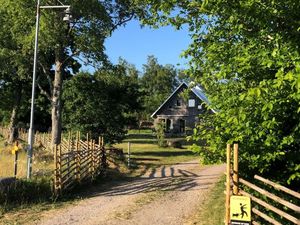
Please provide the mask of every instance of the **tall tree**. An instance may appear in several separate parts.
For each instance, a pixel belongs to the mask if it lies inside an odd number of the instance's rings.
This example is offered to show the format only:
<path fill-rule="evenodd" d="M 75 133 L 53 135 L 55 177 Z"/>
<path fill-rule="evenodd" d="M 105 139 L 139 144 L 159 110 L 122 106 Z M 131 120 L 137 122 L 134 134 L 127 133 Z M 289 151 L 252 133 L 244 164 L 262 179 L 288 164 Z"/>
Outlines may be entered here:
<path fill-rule="evenodd" d="M 73 23 L 67 24 L 62 21 L 63 13 L 58 10 L 41 10 L 40 35 L 40 43 L 39 47 L 40 51 L 39 58 L 39 81 L 46 80 L 48 83 L 48 88 L 40 84 L 39 87 L 41 91 L 51 102 L 52 126 L 52 144 L 56 144 L 60 142 L 61 132 L 61 121 L 62 103 L 61 101 L 63 82 L 70 74 L 78 72 L 82 60 L 95 66 L 100 66 L 106 64 L 107 60 L 104 51 L 104 40 L 119 26 L 134 17 L 134 12 L 128 0 L 116 1 L 108 1 L 69 0 L 63 2 L 72 6 Z M 1 8 L 6 14 L 5 26 L 9 27 L 9 20 L 13 20 L 17 12 L 18 18 L 23 18 L 23 22 L 17 23 L 13 22 L 13 26 L 19 27 L 23 24 L 30 32 L 19 32 L 18 39 L 22 43 L 21 50 L 28 50 L 32 51 L 34 33 L 35 29 L 34 24 L 34 3 L 30 0 L 1 0 Z M 41 3 L 49 5 L 58 5 L 61 3 L 56 0 L 49 0 Z M 27 16 L 32 15 L 32 19 Z"/>
<path fill-rule="evenodd" d="M 151 114 L 159 107 L 162 103 L 172 92 L 178 84 L 177 70 L 171 65 L 166 65 L 164 66 L 159 64 L 157 59 L 153 56 L 149 56 L 147 62 L 143 67 L 143 75 L 140 80 L 140 84 L 143 95 L 143 104 L 144 110 L 142 118 L 149 119 Z"/>
<path fill-rule="evenodd" d="M 299 4 L 291 0 L 264 1 L 256 0 L 231 1 L 227 0 L 197 1 L 185 1 L 175 2 L 170 0 L 160 1 L 137 0 L 145 8 L 144 19 L 148 24 L 153 25 L 170 23 L 178 27 L 188 23 L 193 41 L 185 55 L 191 56 L 191 64 L 190 75 L 205 87 L 214 108 L 219 111 L 215 116 L 208 115 L 204 123 L 200 124 L 196 132 L 195 138 L 205 137 L 211 148 L 197 148 L 206 161 L 214 161 L 223 160 L 225 155 L 224 148 L 226 142 L 237 142 L 241 143 L 240 161 L 246 176 L 258 172 L 264 173 L 277 178 L 281 178 L 282 182 L 299 184 L 300 178 L 299 106 L 300 89 L 299 68 L 300 63 L 299 52 Z"/>
<path fill-rule="evenodd" d="M 19 5 L 15 4 L 9 5 L 7 1 L 0 0 L 0 5 L 0 71 L 0 96 L 1 104 L 0 109 L 7 118 L 10 113 L 9 125 L 10 127 L 10 134 L 9 141 L 11 144 L 16 136 L 16 127 L 18 120 L 21 104 L 22 101 L 26 101 L 26 95 L 28 88 L 30 79 L 28 75 L 31 70 L 31 53 L 28 49 L 24 41 L 23 37 L 29 35 L 31 26 L 30 21 L 30 10 L 22 10 L 29 5 L 24 2 L 19 2 Z M 27 21 L 29 22 L 23 25 L 23 21 Z M 19 16 L 12 16 L 12 14 L 17 15 Z M 18 12 L 22 11 L 22 13 Z"/>
<path fill-rule="evenodd" d="M 76 129 L 85 133 L 90 132 L 95 138 L 100 135 L 104 137 L 106 142 L 112 143 L 121 140 L 125 133 L 125 127 L 130 123 L 128 115 L 133 113 L 140 108 L 138 100 L 139 96 L 138 83 L 133 78 L 123 65 L 118 65 L 113 67 L 99 70 L 93 75 L 86 73 L 80 73 L 66 83 L 63 97 L 65 106 L 64 113 L 64 121 L 67 127 L 71 129 Z"/>

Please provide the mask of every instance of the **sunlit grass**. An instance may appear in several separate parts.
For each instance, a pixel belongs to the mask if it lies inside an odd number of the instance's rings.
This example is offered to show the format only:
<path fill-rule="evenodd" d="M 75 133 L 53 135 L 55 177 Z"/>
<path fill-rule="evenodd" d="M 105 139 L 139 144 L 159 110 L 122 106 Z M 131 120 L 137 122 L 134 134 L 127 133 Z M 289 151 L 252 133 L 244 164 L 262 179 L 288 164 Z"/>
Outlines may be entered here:
<path fill-rule="evenodd" d="M 146 143 L 148 144 L 136 143 L 131 143 L 130 146 L 131 157 L 132 159 L 137 161 L 138 162 L 146 163 L 155 165 L 159 165 L 172 164 L 180 162 L 187 161 L 198 158 L 198 156 L 189 149 L 188 146 L 183 146 L 183 148 L 182 149 L 170 147 L 164 148 L 160 147 L 159 148 L 157 144 L 152 144 Z M 120 144 L 115 145 L 115 147 L 123 149 L 124 153 L 128 153 L 128 143 L 125 142 Z"/>
<path fill-rule="evenodd" d="M 34 148 L 33 156 L 32 173 L 35 178 L 40 177 L 51 176 L 54 169 L 53 158 L 52 153 L 42 149 Z M 14 176 L 14 169 L 15 155 L 11 152 L 13 145 L 6 145 L 3 139 L 0 142 L 0 177 L 10 177 Z M 27 155 L 22 144 L 18 153 L 17 168 L 17 178 L 25 178 L 27 171 Z"/>

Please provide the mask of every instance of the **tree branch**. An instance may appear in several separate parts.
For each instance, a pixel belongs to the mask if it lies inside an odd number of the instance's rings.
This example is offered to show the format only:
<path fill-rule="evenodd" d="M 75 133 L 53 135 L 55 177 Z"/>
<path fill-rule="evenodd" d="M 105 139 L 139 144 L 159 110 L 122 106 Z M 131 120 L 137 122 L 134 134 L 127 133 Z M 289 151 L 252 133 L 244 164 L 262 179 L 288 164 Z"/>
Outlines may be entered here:
<path fill-rule="evenodd" d="M 50 93 L 52 96 L 53 92 L 52 94 L 53 90 L 53 85 L 52 80 L 50 76 L 48 71 L 44 65 L 40 62 L 40 65 L 43 71 L 43 72 L 46 76 L 48 83 L 50 87 Z"/>
<path fill-rule="evenodd" d="M 47 97 L 47 98 L 51 103 L 52 100 L 50 95 L 47 91 L 43 89 L 39 82 L 39 78 L 40 78 L 39 76 L 38 79 L 35 81 L 37 81 L 37 85 L 41 93 L 42 94 Z"/>
<path fill-rule="evenodd" d="M 81 51 L 77 50 L 75 52 L 68 56 L 63 60 L 62 65 L 64 65 L 64 63 L 67 63 L 65 62 L 79 53 Z"/>
<path fill-rule="evenodd" d="M 130 16 L 126 19 L 120 19 L 117 23 L 113 25 L 112 30 L 111 28 L 110 33 L 111 35 L 113 31 L 119 26 L 123 25 L 123 24 L 128 22 L 134 18 L 135 14 L 133 11 Z"/>

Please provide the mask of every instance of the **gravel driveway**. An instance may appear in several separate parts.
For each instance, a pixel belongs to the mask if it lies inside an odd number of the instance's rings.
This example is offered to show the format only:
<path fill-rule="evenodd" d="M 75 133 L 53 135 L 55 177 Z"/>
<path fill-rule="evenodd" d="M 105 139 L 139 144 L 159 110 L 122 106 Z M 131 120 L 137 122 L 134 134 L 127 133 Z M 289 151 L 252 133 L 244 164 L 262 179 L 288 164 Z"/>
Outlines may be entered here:
<path fill-rule="evenodd" d="M 100 191 L 96 191 L 87 199 L 81 201 L 77 204 L 63 209 L 51 211 L 44 215 L 39 221 L 35 221 L 34 224 L 45 225 L 63 225 L 67 224 L 82 225 L 118 225 L 122 224 L 154 225 L 180 225 L 189 223 L 189 217 L 194 215 L 199 207 L 204 201 L 209 190 L 218 180 L 225 169 L 225 165 L 215 165 L 200 168 L 198 161 L 192 161 L 173 165 L 167 165 L 149 171 L 141 177 L 130 181 L 122 182 L 118 184 Z"/>

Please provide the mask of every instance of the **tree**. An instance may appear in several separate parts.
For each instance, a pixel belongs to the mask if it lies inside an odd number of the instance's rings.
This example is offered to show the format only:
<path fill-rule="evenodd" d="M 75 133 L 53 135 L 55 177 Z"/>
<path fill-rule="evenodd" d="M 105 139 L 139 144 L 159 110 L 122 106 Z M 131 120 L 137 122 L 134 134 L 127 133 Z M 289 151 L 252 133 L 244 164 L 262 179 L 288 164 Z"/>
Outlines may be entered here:
<path fill-rule="evenodd" d="M 98 70 L 94 75 L 87 73 L 80 73 L 66 83 L 63 98 L 65 107 L 64 112 L 64 122 L 69 129 L 79 130 L 85 133 L 89 132 L 95 138 L 102 135 L 107 143 L 113 143 L 121 140 L 125 133 L 125 126 L 128 125 L 129 119 L 128 115 L 140 108 L 138 100 L 139 92 L 137 82 L 135 82 L 132 76 L 127 74 L 124 65 L 118 65 L 111 68 Z"/>
<path fill-rule="evenodd" d="M 0 0 L 0 57 L 1 64 L 0 65 L 0 88 L 1 104 L 0 109 L 2 112 L 4 123 L 9 121 L 10 131 L 9 143 L 13 142 L 16 136 L 18 117 L 20 117 L 20 106 L 26 102 L 27 92 L 29 86 L 28 84 L 30 80 L 28 76 L 31 70 L 31 59 L 30 55 L 31 53 L 26 47 L 24 43 L 23 35 L 29 35 L 30 28 L 30 24 L 22 24 L 23 21 L 30 21 L 30 16 L 28 12 L 30 10 L 24 10 L 22 15 L 17 16 L 11 16 L 11 13 L 17 13 L 22 11 L 22 7 L 29 6 L 24 2 L 17 6 L 16 4 L 11 5 L 7 5 L 7 2 Z"/>
<path fill-rule="evenodd" d="M 142 118 L 149 119 L 151 114 L 159 107 L 172 92 L 178 85 L 177 70 L 171 65 L 166 65 L 164 66 L 159 64 L 157 60 L 154 56 L 149 56 L 147 62 L 143 68 L 143 75 L 140 80 L 140 84 L 143 95 L 143 105 L 144 109 L 143 113 Z"/>
<path fill-rule="evenodd" d="M 42 10 L 40 26 L 39 59 L 39 81 L 43 84 L 43 80 L 48 82 L 48 88 L 42 85 L 38 85 L 42 93 L 48 98 L 51 103 L 52 125 L 52 144 L 56 144 L 60 143 L 62 102 L 61 101 L 63 81 L 71 75 L 77 72 L 83 59 L 87 63 L 91 63 L 96 66 L 106 65 L 107 61 L 104 51 L 104 40 L 119 26 L 134 17 L 135 14 L 128 1 L 124 0 L 120 1 L 108 1 L 68 0 L 63 3 L 72 5 L 72 12 L 74 20 L 71 24 L 65 24 L 62 20 L 62 13 L 58 10 Z M 22 51 L 28 51 L 33 52 L 33 39 L 35 30 L 34 21 L 34 6 L 32 0 L 2 0 L 1 9 L 6 15 L 4 22 L 4 26 L 9 27 L 9 21 L 13 21 L 11 26 L 19 28 L 22 32 L 18 32 L 18 40 L 22 43 L 21 47 Z M 60 1 L 52 0 L 48 0 L 47 5 L 57 5 Z M 24 20 L 18 23 L 14 20 L 16 13 Z M 26 30 L 20 26 L 31 27 Z M 21 58 L 21 55 L 17 55 Z"/>
<path fill-rule="evenodd" d="M 138 3 L 146 9 L 142 17 L 144 21 L 151 25 L 164 24 L 170 23 L 178 27 L 188 23 L 193 41 L 185 55 L 191 57 L 191 63 L 190 76 L 204 86 L 213 106 L 219 112 L 215 115 L 208 115 L 195 131 L 194 139 L 205 138 L 210 147 L 196 147 L 206 161 L 212 162 L 225 160 L 225 143 L 239 142 L 241 147 L 240 156 L 240 163 L 243 167 L 244 175 L 248 176 L 258 172 L 266 174 L 271 177 L 281 178 L 282 182 L 296 185 L 300 183 L 299 132 L 299 99 L 300 95 L 299 62 L 299 36 L 298 32 L 299 24 L 299 4 L 291 0 L 263 1 L 256 0 L 232 1 L 224 0 L 202 1 L 165 1 L 161 2 L 142 0 Z"/>

